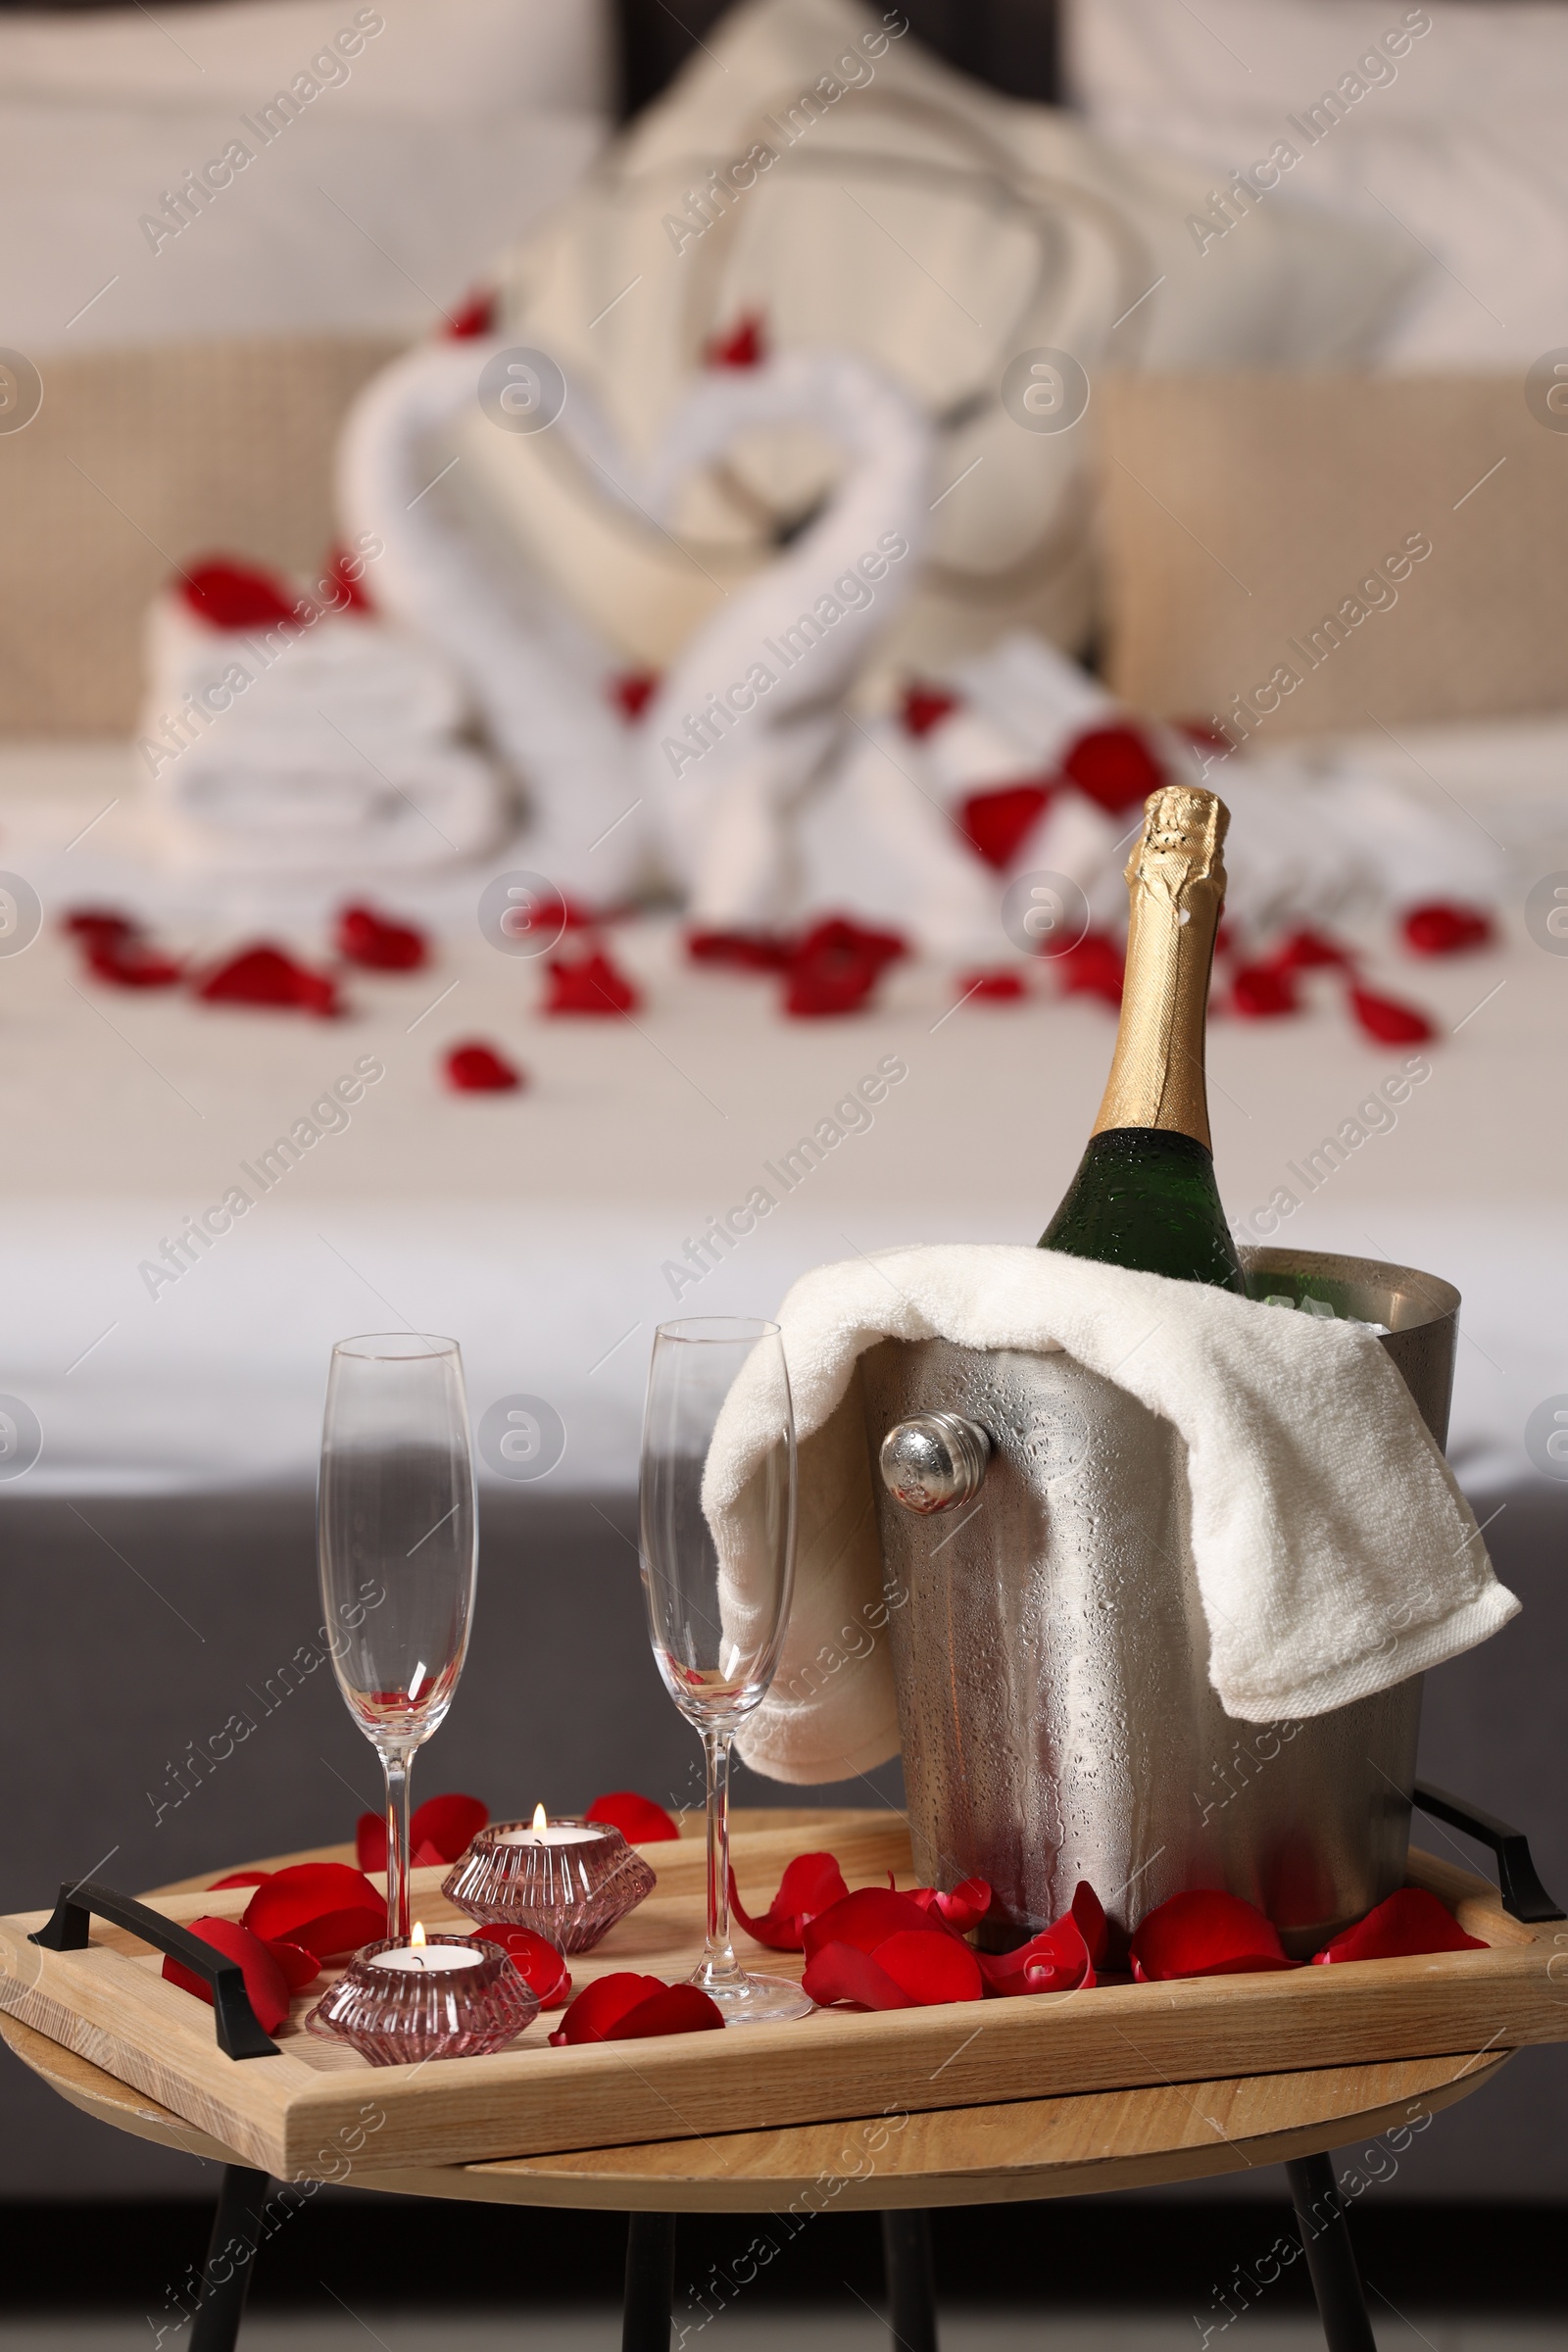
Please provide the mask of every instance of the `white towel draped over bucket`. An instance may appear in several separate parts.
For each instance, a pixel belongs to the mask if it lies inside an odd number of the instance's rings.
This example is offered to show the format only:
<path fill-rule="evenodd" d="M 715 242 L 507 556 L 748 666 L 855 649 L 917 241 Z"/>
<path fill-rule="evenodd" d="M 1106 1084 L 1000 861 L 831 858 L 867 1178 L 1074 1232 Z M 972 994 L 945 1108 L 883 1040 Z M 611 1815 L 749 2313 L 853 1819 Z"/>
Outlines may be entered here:
<path fill-rule="evenodd" d="M 938 1337 L 977 1349 L 1064 1350 L 1174 1424 L 1187 1446 L 1193 1562 L 1210 1635 L 1209 1680 L 1228 1714 L 1253 1722 L 1321 1715 L 1447 1660 L 1496 1632 L 1521 1605 L 1495 1579 L 1471 1512 L 1392 1359 L 1365 1326 L 1284 1314 L 1211 1288 L 1023 1247 L 957 1245 L 898 1250 L 814 1270 L 793 1286 L 779 1312 L 801 1444 L 800 1534 L 792 1616 L 772 1691 L 743 1729 L 738 1745 L 755 1770 L 789 1783 L 823 1783 L 866 1771 L 898 1751 L 899 1734 L 889 1643 L 883 1632 L 846 1657 L 843 1629 L 886 1627 L 872 1464 L 862 1425 L 858 1358 L 886 1336 L 913 1342 Z M 723 1544 L 726 1515 L 773 1434 L 753 1406 L 744 1375 L 724 1407 L 705 1477 L 704 1505 Z M 744 1560 L 738 1558 L 724 1606 L 739 1629 L 748 1610 Z M 840 1664 L 829 1677 L 804 1673 L 824 1650 Z"/>

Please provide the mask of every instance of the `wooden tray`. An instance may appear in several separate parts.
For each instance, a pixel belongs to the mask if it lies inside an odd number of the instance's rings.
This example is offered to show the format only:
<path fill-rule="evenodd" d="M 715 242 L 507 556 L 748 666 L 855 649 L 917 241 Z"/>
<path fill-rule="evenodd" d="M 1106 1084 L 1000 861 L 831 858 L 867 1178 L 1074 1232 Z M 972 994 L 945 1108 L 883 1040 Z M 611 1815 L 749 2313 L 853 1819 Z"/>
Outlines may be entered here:
<path fill-rule="evenodd" d="M 161 1960 L 135 1938 L 96 1921 L 87 1950 L 54 1954 L 26 1941 L 47 1912 L 0 1920 L 0 2006 L 282 2180 L 413 2165 L 444 2165 L 728 2132 L 1382 2060 L 1499 2050 L 1568 2038 L 1568 1947 L 1559 1925 L 1535 1930 L 1508 1918 L 1486 1882 L 1412 1852 L 1410 1880 L 1435 1891 L 1490 1949 L 1293 1972 L 1008 1999 L 881 2014 L 820 2012 L 804 2021 L 724 2034 L 552 2050 L 544 2017 L 506 2054 L 414 2068 L 372 2068 L 350 2049 L 307 2034 L 301 2021 L 323 1982 L 299 1996 L 276 2056 L 232 2062 L 216 2047 L 213 2011 L 161 1979 Z M 673 1979 L 689 1972 L 701 1949 L 704 1854 L 698 1838 L 644 1849 L 660 1880 L 654 1894 L 573 1968 L 575 1983 L 627 1966 Z M 911 1881 L 907 1827 L 898 1814 L 842 1815 L 827 1838 L 852 1885 Z M 795 1827 L 739 1834 L 733 1857 L 744 1899 L 764 1904 L 804 1837 Z M 156 1906 L 175 1920 L 242 1913 L 249 1889 L 164 1896 Z M 466 1926 L 439 1894 L 440 1869 L 415 1872 L 416 1908 L 433 1931 Z M 766 1967 L 799 1974 L 799 1957 L 769 1953 Z"/>

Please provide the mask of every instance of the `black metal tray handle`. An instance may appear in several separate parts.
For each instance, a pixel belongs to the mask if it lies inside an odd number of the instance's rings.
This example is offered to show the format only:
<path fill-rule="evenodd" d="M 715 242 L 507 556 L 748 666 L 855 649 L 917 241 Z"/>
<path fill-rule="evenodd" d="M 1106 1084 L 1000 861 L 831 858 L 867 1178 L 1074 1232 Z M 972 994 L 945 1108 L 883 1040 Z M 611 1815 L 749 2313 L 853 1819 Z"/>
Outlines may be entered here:
<path fill-rule="evenodd" d="M 162 1914 L 95 1881 L 87 1880 L 62 1886 L 56 1908 L 48 1924 L 30 1936 L 29 1940 L 47 1949 L 65 1952 L 88 1947 L 90 1916 L 95 1915 L 136 1936 L 206 1981 L 212 1987 L 218 2046 L 235 2061 L 281 2053 L 264 2030 L 251 2005 L 240 1965 Z"/>
<path fill-rule="evenodd" d="M 1430 1784 L 1418 1781 L 1413 1789 L 1413 1804 L 1418 1810 L 1491 1846 L 1495 1856 L 1499 1892 L 1504 1910 L 1525 1924 L 1535 1924 L 1563 1919 L 1566 1915 L 1544 1888 L 1535 1869 L 1525 1835 L 1496 1817 Z"/>

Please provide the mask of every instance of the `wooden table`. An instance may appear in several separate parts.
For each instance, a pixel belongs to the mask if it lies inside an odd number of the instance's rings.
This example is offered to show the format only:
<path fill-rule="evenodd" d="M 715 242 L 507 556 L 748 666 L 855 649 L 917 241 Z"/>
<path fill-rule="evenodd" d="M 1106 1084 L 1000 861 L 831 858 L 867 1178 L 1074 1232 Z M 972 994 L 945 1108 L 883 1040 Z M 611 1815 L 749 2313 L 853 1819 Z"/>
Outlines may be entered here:
<path fill-rule="evenodd" d="M 1405 2130 L 1490 2082 L 1513 2052 L 1496 2049 L 884 2116 L 422 2169 L 353 2169 L 354 2185 L 393 2194 L 624 2211 L 629 2213 L 625 2352 L 667 2352 L 676 2216 L 681 2212 L 879 2211 L 884 2217 L 894 2339 L 909 2352 L 936 2352 L 927 2211 L 936 2205 L 991 2204 L 1155 2185 L 1285 2163 L 1331 2352 L 1373 2352 L 1373 2340 L 1327 2149 Z M 269 2178 L 154 2100 L 3 2012 L 0 2033 L 21 2059 L 76 2108 L 131 2134 L 223 2164 L 226 2172 L 190 2352 L 232 2352 Z M 795 1815 L 803 1838 L 829 1838 L 840 1816 Z M 346 1848 L 323 1848 L 252 1866 L 290 1860 L 345 1858 Z M 200 1888 L 203 1879 L 156 1894 Z"/>

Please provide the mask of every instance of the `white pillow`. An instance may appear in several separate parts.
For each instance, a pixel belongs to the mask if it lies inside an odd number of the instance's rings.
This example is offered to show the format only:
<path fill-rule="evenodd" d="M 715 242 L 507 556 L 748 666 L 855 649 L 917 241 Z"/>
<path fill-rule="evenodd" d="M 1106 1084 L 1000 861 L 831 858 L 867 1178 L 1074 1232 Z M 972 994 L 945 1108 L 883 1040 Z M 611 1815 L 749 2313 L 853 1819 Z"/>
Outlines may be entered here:
<path fill-rule="evenodd" d="M 0 310 L 5 341 L 44 365 L 53 351 L 242 335 L 325 331 L 420 332 L 435 326 L 490 270 L 496 253 L 528 227 L 581 176 L 603 138 L 593 116 L 514 110 L 466 120 L 352 118 L 337 108 L 342 93 L 326 89 L 266 146 L 229 105 L 98 104 L 7 98 L 0 102 Z M 250 146 L 253 158 L 174 231 L 160 199 L 238 137 Z"/>
<path fill-rule="evenodd" d="M 607 0 L 236 0 L 234 5 L 182 7 L 160 14 L 133 7 L 96 10 L 79 16 L 0 14 L 0 92 L 74 100 L 169 100 L 249 111 L 288 85 L 346 31 L 349 51 L 376 19 L 381 24 L 349 60 L 350 79 L 336 96 L 350 111 L 448 119 L 530 107 L 605 111 L 612 91 Z"/>
<path fill-rule="evenodd" d="M 1218 186 L 1285 142 L 1298 151 L 1275 191 L 1226 234 L 1229 245 L 1250 237 L 1266 213 L 1303 202 L 1396 228 L 1412 256 L 1432 255 L 1423 281 L 1392 317 L 1376 357 L 1386 368 L 1514 369 L 1568 341 L 1568 9 L 1528 0 L 1206 0 L 1198 14 L 1163 0 L 1073 0 L 1068 30 L 1069 77 L 1090 121 L 1109 137 L 1183 152 L 1211 167 Z M 1343 114 L 1325 129 L 1306 116 L 1332 92 Z"/>
<path fill-rule="evenodd" d="M 598 402 L 634 455 L 646 455 L 713 336 L 758 310 L 777 343 L 844 345 L 882 366 L 943 425 L 933 496 L 935 549 L 920 594 L 899 624 L 896 658 L 914 664 L 950 659 L 1023 625 L 1076 647 L 1092 617 L 1085 430 L 1021 429 L 1007 368 L 1028 370 L 1038 350 L 1065 349 L 1091 376 L 1102 367 L 1293 367 L 1359 361 L 1409 268 L 1393 232 L 1278 209 L 1217 259 L 1197 254 L 1184 222 L 1208 183 L 1184 163 L 1116 149 L 1066 114 L 999 98 L 920 50 L 900 9 L 872 12 L 841 0 L 760 0 L 736 12 L 511 270 L 506 326 L 518 344 L 541 344 Z M 551 434 L 497 433 L 475 411 L 460 481 L 529 545 L 531 557 L 628 658 L 661 665 L 732 582 L 772 558 L 774 518 L 799 516 L 821 489 L 832 461 L 798 431 L 753 435 L 674 517 L 689 554 L 607 496 Z M 694 207 L 711 170 L 740 184 L 699 235 Z M 771 143 L 776 161 L 744 167 L 757 142 Z"/>

